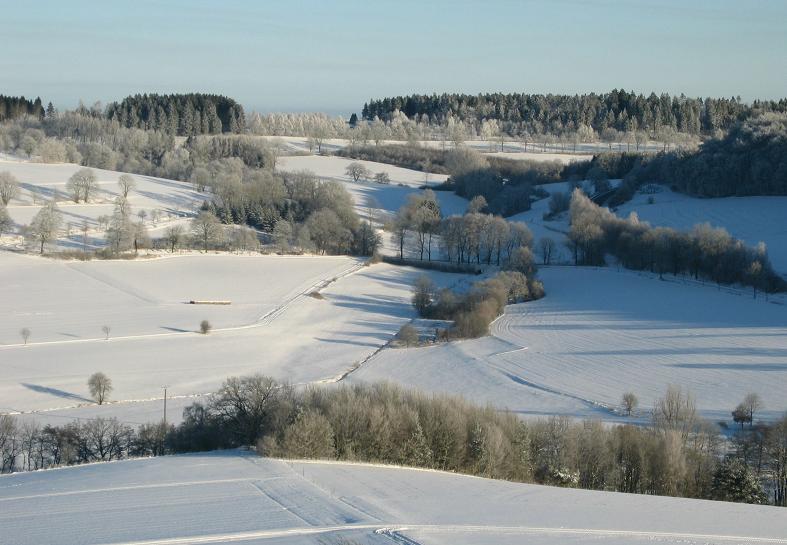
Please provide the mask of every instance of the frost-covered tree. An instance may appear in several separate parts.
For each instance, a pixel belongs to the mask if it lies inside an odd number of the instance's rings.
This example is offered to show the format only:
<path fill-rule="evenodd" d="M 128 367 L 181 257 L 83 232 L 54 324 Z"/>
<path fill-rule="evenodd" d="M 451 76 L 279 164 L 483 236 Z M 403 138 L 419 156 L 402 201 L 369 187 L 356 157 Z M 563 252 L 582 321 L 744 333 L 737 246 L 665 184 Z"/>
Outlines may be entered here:
<path fill-rule="evenodd" d="M 96 187 L 97 179 L 93 170 L 89 168 L 83 168 L 72 175 L 66 183 L 66 188 L 72 196 L 72 200 L 77 204 L 81 200 L 88 202 L 91 195 Z"/>
<path fill-rule="evenodd" d="M 136 182 L 135 178 L 130 175 L 126 174 L 122 174 L 118 180 L 118 184 L 122 197 L 128 198 L 129 192 L 136 188 Z"/>
<path fill-rule="evenodd" d="M 62 223 L 62 214 L 54 201 L 50 201 L 35 215 L 27 230 L 27 234 L 30 239 L 36 241 L 40 248 L 40 253 L 43 254 L 45 245 L 54 240 L 57 236 Z"/>
<path fill-rule="evenodd" d="M 345 174 L 350 177 L 353 181 L 357 183 L 362 179 L 366 179 L 370 177 L 371 173 L 362 163 L 357 162 L 353 162 L 346 166 Z"/>
<path fill-rule="evenodd" d="M 14 223 L 9 215 L 5 206 L 1 204 L 0 209 L 0 236 L 5 233 L 9 231 L 13 227 Z"/>
<path fill-rule="evenodd" d="M 192 234 L 202 245 L 205 252 L 221 238 L 222 227 L 217 217 L 212 213 L 208 211 L 202 211 L 192 221 L 191 226 Z"/>
<path fill-rule="evenodd" d="M 0 202 L 4 205 L 8 205 L 11 199 L 15 198 L 19 193 L 19 185 L 18 180 L 9 172 L 5 171 L 0 173 Z"/>
<path fill-rule="evenodd" d="M 293 228 L 289 221 L 282 219 L 277 221 L 273 231 L 273 237 L 276 244 L 282 254 L 287 252 L 289 250 L 293 234 Z"/>

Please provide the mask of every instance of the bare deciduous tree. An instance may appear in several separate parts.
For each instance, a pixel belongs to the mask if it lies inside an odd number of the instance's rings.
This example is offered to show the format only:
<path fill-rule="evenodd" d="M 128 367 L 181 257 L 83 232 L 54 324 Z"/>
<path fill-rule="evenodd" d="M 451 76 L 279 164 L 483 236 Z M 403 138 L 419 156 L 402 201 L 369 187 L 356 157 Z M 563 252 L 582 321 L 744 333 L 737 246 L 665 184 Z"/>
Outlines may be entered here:
<path fill-rule="evenodd" d="M 22 338 L 25 345 L 27 344 L 31 334 L 31 330 L 29 328 L 25 327 L 20 330 L 20 334 Z"/>
<path fill-rule="evenodd" d="M 626 412 L 627 416 L 631 416 L 632 412 L 638 405 L 638 399 L 635 394 L 631 392 L 628 392 L 623 395 L 622 399 L 622 403 L 623 407 Z"/>
<path fill-rule="evenodd" d="M 113 389 L 111 380 L 103 372 L 97 372 L 90 376 L 88 381 L 88 385 L 90 393 L 94 400 L 100 405 L 104 403 Z"/>
<path fill-rule="evenodd" d="M 218 240 L 221 232 L 221 225 L 217 217 L 212 213 L 208 211 L 202 211 L 192 221 L 192 233 L 195 238 L 201 242 L 205 252 Z"/>
<path fill-rule="evenodd" d="M 743 401 L 741 405 L 745 408 L 748 413 L 750 425 L 753 425 L 754 418 L 756 412 L 762 409 L 763 405 L 762 400 L 758 394 L 754 393 L 750 393 L 745 396 Z"/>
<path fill-rule="evenodd" d="M 171 253 L 174 253 L 175 249 L 179 246 L 182 240 L 184 230 L 182 225 L 175 225 L 168 227 L 165 231 L 165 235 L 164 237 L 170 249 Z"/>
<path fill-rule="evenodd" d="M 353 162 L 346 166 L 345 172 L 353 181 L 357 183 L 362 178 L 368 178 L 371 174 L 369 170 L 362 164 L 358 162 Z"/>
<path fill-rule="evenodd" d="M 102 328 L 102 332 L 103 332 L 105 336 L 105 340 L 108 340 L 111 331 L 111 327 L 108 325 L 103 325 Z"/>
<path fill-rule="evenodd" d="M 680 386 L 670 385 L 664 397 L 657 400 L 653 414 L 653 422 L 656 428 L 664 433 L 671 431 L 677 432 L 685 442 L 697 419 L 696 410 L 694 398 L 690 392 L 683 392 Z"/>
<path fill-rule="evenodd" d="M 549 265 L 551 262 L 552 256 L 557 245 L 556 244 L 555 240 L 550 237 L 543 237 L 539 239 L 539 251 L 542 257 L 542 261 L 544 265 Z"/>
<path fill-rule="evenodd" d="M 127 198 L 130 192 L 136 188 L 136 182 L 135 178 L 127 174 L 122 174 L 118 180 L 118 186 L 120 187 L 120 191 L 123 198 Z"/>

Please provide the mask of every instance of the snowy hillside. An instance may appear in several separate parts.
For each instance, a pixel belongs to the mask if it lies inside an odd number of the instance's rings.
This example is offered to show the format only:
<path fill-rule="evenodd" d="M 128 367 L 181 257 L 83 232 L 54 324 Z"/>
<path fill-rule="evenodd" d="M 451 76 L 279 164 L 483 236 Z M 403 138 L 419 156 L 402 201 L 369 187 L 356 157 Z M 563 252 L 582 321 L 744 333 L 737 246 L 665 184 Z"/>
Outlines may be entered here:
<path fill-rule="evenodd" d="M 680 229 L 691 229 L 694 225 L 707 222 L 716 227 L 724 227 L 731 235 L 744 241 L 751 246 L 761 241 L 766 243 L 769 255 L 774 268 L 781 273 L 787 273 L 787 198 L 778 196 L 714 198 L 701 199 L 674 192 L 662 187 L 660 192 L 653 194 L 637 193 L 631 201 L 619 207 L 615 213 L 625 218 L 632 211 L 637 213 L 641 219 L 655 226 L 665 226 Z M 647 204 L 650 197 L 654 200 L 653 204 Z"/>
<path fill-rule="evenodd" d="M 408 386 L 432 391 L 457 393 L 482 403 L 488 403 L 527 415 L 557 414 L 611 417 L 610 408 L 618 407 L 623 392 L 634 391 L 646 413 L 671 383 L 681 385 L 695 394 L 699 411 L 711 419 L 729 419 L 729 412 L 749 392 L 759 393 L 765 402 L 765 415 L 780 416 L 787 408 L 782 385 L 787 384 L 787 352 L 782 341 L 787 335 L 787 316 L 784 305 L 718 290 L 714 286 L 686 285 L 624 270 L 554 267 L 541 269 L 540 275 L 548 291 L 544 300 L 509 306 L 503 316 L 494 323 L 491 337 L 415 349 L 384 350 L 355 373 L 350 380 L 369 381 L 393 379 Z"/>
<path fill-rule="evenodd" d="M 113 200 L 121 194 L 117 182 L 123 172 L 93 169 L 97 179 L 97 190 L 88 203 L 73 203 L 66 189 L 66 184 L 70 176 L 84 167 L 70 163 L 52 164 L 35 163 L 16 159 L 0 159 L 0 172 L 8 171 L 20 182 L 20 195 L 11 201 L 7 208 L 12 220 L 19 226 L 29 224 L 44 202 L 56 196 L 58 205 L 63 217 L 63 229 L 71 230 L 71 238 L 59 242 L 62 248 L 81 247 L 82 235 L 81 230 L 83 222 L 87 223 L 90 230 L 88 234 L 90 244 L 101 244 L 103 237 L 97 221 L 100 216 L 111 216 L 114 208 Z M 144 210 L 147 215 L 146 224 L 151 236 L 160 236 L 164 228 L 176 222 L 182 222 L 182 217 L 192 214 L 208 196 L 194 190 L 192 185 L 188 183 L 142 175 L 132 174 L 137 185 L 129 194 L 128 200 L 134 214 Z M 153 221 L 154 210 L 161 216 L 157 221 Z"/>
<path fill-rule="evenodd" d="M 18 545 L 57 543 L 61 545 L 186 545 L 212 543 L 340 544 L 349 542 L 369 544 L 402 543 L 430 545 L 491 543 L 500 544 L 530 543 L 540 545 L 587 544 L 622 545 L 652 542 L 691 545 L 787 543 L 787 519 L 780 508 L 555 488 L 498 481 L 439 472 L 343 463 L 280 461 L 234 451 L 143 459 L 0 476 L 0 543 Z"/>
<path fill-rule="evenodd" d="M 410 300 L 410 287 L 420 271 L 383 264 L 363 268 L 359 260 L 346 257 L 303 257 L 203 255 L 139 261 L 62 262 L 0 253 L 0 294 L 10 310 L 0 317 L 0 412 L 67 408 L 68 416 L 83 411 L 91 416 L 117 416 L 134 423 L 143 415 L 160 414 L 160 400 L 163 395 L 161 385 L 168 384 L 171 397 L 210 393 L 228 376 L 260 372 L 297 383 L 334 380 L 383 345 L 414 315 Z M 144 409 L 130 403 L 72 409 L 89 402 L 86 378 L 100 369 L 114 380 L 113 401 L 141 401 Z M 233 301 L 230 306 L 188 305 L 187 301 L 201 298 Z M 452 285 L 463 276 L 432 272 L 432 276 L 439 285 Z M 200 320 L 209 319 L 216 329 L 207 336 L 196 333 Z M 26 346 L 19 332 L 25 326 L 32 330 Z M 102 324 L 111 326 L 110 340 L 103 339 Z M 320 286 L 323 300 L 307 296 Z M 171 414 L 177 418 L 181 410 L 174 405 Z"/>

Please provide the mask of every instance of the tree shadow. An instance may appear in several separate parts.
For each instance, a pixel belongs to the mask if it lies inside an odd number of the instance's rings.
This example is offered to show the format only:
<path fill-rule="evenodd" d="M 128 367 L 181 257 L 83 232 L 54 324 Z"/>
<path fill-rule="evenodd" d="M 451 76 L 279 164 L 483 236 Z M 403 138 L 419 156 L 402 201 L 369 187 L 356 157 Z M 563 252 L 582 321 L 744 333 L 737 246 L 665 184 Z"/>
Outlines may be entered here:
<path fill-rule="evenodd" d="M 26 383 L 21 383 L 21 385 L 35 392 L 54 396 L 62 398 L 85 402 L 93 402 L 90 399 L 65 391 L 54 388 L 38 385 Z"/>
<path fill-rule="evenodd" d="M 771 364 L 765 363 L 682 363 L 670 365 L 671 367 L 687 369 L 712 369 L 725 370 L 748 371 L 763 371 L 767 372 L 780 371 L 787 371 L 787 363 L 775 363 Z"/>
<path fill-rule="evenodd" d="M 185 329 L 173 327 L 160 325 L 159 327 L 166 330 L 174 332 L 182 333 L 186 333 L 194 331 L 192 330 Z"/>

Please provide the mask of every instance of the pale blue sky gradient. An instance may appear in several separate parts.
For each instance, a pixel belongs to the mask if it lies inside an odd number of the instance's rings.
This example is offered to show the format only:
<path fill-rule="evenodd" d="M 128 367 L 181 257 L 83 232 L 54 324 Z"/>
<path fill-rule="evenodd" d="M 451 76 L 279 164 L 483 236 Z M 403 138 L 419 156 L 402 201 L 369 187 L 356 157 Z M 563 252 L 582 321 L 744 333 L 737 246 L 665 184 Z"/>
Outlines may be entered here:
<path fill-rule="evenodd" d="M 28 2 L 0 0 L 0 94 L 40 96 L 62 108 L 75 106 L 79 100 L 109 102 L 137 92 L 216 92 L 236 98 L 248 109 L 263 111 L 324 111 L 343 114 L 359 110 L 368 98 L 412 93 L 501 91 L 572 93 L 622 88 L 643 92 L 685 93 L 690 96 L 740 96 L 744 99 L 787 97 L 787 1 L 677 0 L 428 1 L 406 0 L 323 1 L 313 0 L 263 1 L 147 0 L 123 1 L 51 0 Z"/>

